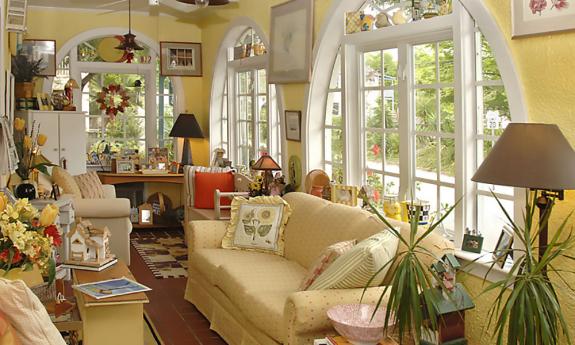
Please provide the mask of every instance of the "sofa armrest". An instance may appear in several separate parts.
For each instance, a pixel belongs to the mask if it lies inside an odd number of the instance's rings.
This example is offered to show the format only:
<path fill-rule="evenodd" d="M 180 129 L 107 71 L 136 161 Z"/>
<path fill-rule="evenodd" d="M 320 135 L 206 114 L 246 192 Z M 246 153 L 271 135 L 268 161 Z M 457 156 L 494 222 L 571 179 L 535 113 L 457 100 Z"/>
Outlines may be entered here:
<path fill-rule="evenodd" d="M 74 205 L 76 217 L 85 218 L 113 218 L 130 217 L 130 203 L 129 199 L 122 198 L 106 199 L 82 199 L 76 198 L 73 203 Z"/>
<path fill-rule="evenodd" d="M 284 322 L 287 333 L 287 344 L 304 344 L 310 335 L 324 334 L 334 333 L 330 322 L 326 314 L 328 309 L 335 305 L 356 303 L 360 302 L 363 290 L 361 287 L 357 289 L 334 289 L 301 291 L 293 293 L 288 298 L 284 307 Z M 385 287 L 371 287 L 366 290 L 362 303 L 375 304 L 383 292 Z M 386 305 L 388 300 L 388 293 L 382 301 L 382 305 Z"/>
<path fill-rule="evenodd" d="M 190 221 L 187 226 L 187 236 L 188 246 L 190 253 L 199 249 L 220 248 L 222 239 L 226 232 L 228 222 L 215 220 L 197 220 L 193 221 Z"/>
<path fill-rule="evenodd" d="M 116 198 L 116 190 L 114 185 L 107 185 L 107 184 L 102 186 L 104 191 L 104 198 L 107 199 L 112 199 Z"/>

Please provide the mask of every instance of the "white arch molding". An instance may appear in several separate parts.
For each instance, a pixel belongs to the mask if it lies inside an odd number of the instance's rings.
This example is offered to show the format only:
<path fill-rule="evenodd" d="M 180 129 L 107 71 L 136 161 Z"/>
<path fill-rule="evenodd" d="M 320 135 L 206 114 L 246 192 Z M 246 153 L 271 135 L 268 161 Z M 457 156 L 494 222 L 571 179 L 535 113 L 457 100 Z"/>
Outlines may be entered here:
<path fill-rule="evenodd" d="M 234 46 L 243 33 L 249 28 L 253 29 L 263 42 L 266 47 L 270 46 L 267 36 L 256 22 L 248 17 L 243 16 L 235 18 L 230 24 L 219 46 L 214 64 L 213 71 L 209 110 L 210 124 L 210 152 L 213 152 L 218 146 L 221 141 L 221 131 L 213 130 L 220 127 L 221 109 L 223 98 L 223 86 L 226 81 L 228 56 L 228 49 Z M 280 139 L 282 158 L 281 166 L 286 170 L 288 160 L 287 153 L 287 144 L 285 136 L 285 120 L 283 115 L 285 107 L 283 97 L 283 91 L 280 85 L 275 85 L 276 91 L 276 101 L 279 114 L 280 128 Z M 227 141 L 231 141 L 230 137 Z"/>
<path fill-rule="evenodd" d="M 73 49 L 80 44 L 86 41 L 97 38 L 109 36 L 120 35 L 128 31 L 128 27 L 103 27 L 85 31 L 69 39 L 58 51 L 56 55 L 56 65 L 60 64 L 64 57 Z M 176 98 L 174 109 L 174 114 L 180 114 L 183 110 L 185 102 L 183 101 L 184 97 L 183 85 L 180 77 L 170 77 L 173 85 Z M 141 32 L 132 29 L 132 32 L 136 35 L 138 40 L 146 45 L 155 53 L 159 56 L 160 52 L 160 46 L 158 42 Z M 53 82 L 53 78 L 49 78 L 45 84 L 44 82 L 44 92 L 49 93 Z"/>
<path fill-rule="evenodd" d="M 314 61 L 312 79 L 306 93 L 302 142 L 304 149 L 302 150 L 304 171 L 309 171 L 313 169 L 323 169 L 324 155 L 324 135 L 323 131 L 325 107 L 329 85 L 333 67 L 344 36 L 344 28 L 342 19 L 347 11 L 356 11 L 366 0 L 334 0 L 332 5 L 326 16 L 327 20 L 322 26 L 313 54 Z M 523 89 L 511 53 L 504 36 L 497 24 L 482 0 L 459 0 L 476 22 L 492 48 L 508 98 L 512 121 L 517 122 L 528 122 L 527 112 Z"/>

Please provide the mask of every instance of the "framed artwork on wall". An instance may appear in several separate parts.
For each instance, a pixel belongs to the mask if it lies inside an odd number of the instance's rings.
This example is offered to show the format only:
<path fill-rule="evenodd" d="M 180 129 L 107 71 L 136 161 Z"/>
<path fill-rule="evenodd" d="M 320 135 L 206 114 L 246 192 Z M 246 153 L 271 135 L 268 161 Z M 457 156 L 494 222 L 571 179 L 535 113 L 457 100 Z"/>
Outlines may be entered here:
<path fill-rule="evenodd" d="M 295 83 L 304 83 L 309 82 L 311 71 L 313 24 L 313 1 L 307 0 L 292 0 L 285 3 L 271 7 L 271 33 L 270 66 L 268 79 L 270 83 L 276 84 Z"/>
<path fill-rule="evenodd" d="M 160 57 L 161 75 L 166 76 L 183 76 L 202 77 L 202 62 L 201 43 L 183 42 L 160 42 Z"/>
<path fill-rule="evenodd" d="M 19 53 L 35 60 L 43 59 L 40 65 L 40 76 L 56 76 L 56 40 L 41 40 L 27 39 L 22 41 Z"/>
<path fill-rule="evenodd" d="M 286 138 L 287 140 L 296 141 L 301 141 L 301 111 L 297 111 L 285 110 L 285 118 Z"/>
<path fill-rule="evenodd" d="M 575 29 L 575 2 L 572 0 L 512 0 L 512 38 L 524 36 L 548 33 Z"/>

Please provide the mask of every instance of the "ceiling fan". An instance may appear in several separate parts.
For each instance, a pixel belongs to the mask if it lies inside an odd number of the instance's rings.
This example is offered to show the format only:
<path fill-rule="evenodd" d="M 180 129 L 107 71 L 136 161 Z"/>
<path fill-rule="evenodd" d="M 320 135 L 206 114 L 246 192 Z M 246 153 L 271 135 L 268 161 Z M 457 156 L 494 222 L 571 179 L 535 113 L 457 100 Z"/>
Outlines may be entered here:
<path fill-rule="evenodd" d="M 239 2 L 239 0 L 148 0 L 148 6 L 158 6 L 161 4 L 176 10 L 187 13 L 195 11 L 199 9 L 204 8 L 210 6 L 219 6 L 226 5 L 232 2 Z M 125 3 L 125 2 L 129 0 L 117 0 L 96 6 L 96 8 L 108 8 Z"/>

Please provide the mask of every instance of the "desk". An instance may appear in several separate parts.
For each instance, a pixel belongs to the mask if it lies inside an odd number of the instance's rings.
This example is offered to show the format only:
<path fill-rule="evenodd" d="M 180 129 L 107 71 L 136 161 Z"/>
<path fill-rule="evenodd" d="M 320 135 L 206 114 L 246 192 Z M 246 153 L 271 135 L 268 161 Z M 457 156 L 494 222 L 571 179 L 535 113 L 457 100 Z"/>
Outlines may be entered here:
<path fill-rule="evenodd" d="M 148 182 L 153 183 L 163 183 L 184 184 L 184 174 L 150 174 L 128 173 L 106 173 L 98 172 L 98 175 L 103 185 L 104 184 L 110 184 L 112 185 L 128 183 L 144 183 Z"/>

